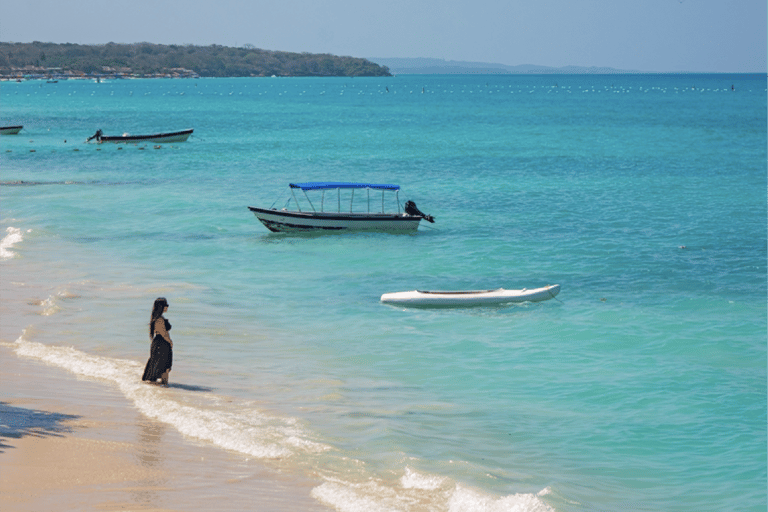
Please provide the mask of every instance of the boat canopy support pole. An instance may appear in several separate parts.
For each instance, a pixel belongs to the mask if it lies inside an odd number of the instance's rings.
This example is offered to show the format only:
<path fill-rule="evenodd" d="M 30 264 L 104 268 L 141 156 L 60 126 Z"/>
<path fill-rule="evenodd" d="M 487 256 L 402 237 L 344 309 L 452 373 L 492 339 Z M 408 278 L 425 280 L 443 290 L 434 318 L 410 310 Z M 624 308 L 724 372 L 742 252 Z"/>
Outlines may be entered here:
<path fill-rule="evenodd" d="M 353 211 L 354 190 L 354 189 L 351 190 L 350 208 L 350 213 L 354 212 Z"/>
<path fill-rule="evenodd" d="M 291 187 L 291 193 L 292 195 L 298 211 L 302 211 L 301 210 L 300 206 L 296 198 L 293 187 L 292 189 Z"/>
<path fill-rule="evenodd" d="M 303 190 L 305 196 L 311 207 L 314 213 L 315 212 L 316 212 L 315 208 L 308 195 L 307 196 L 306 190 Z"/>

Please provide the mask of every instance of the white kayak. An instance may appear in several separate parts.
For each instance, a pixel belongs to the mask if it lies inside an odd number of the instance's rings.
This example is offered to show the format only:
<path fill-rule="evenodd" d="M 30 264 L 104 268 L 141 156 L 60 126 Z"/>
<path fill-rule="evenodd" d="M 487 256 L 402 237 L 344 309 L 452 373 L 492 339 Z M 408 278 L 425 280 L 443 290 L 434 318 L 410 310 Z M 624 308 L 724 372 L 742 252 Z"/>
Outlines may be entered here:
<path fill-rule="evenodd" d="M 517 302 L 539 302 L 553 298 L 560 292 L 560 285 L 556 284 L 534 289 L 508 290 L 501 288 L 493 290 L 445 291 L 421 291 L 417 290 L 382 294 L 381 302 L 395 305 L 408 306 L 465 306 L 490 305 Z"/>

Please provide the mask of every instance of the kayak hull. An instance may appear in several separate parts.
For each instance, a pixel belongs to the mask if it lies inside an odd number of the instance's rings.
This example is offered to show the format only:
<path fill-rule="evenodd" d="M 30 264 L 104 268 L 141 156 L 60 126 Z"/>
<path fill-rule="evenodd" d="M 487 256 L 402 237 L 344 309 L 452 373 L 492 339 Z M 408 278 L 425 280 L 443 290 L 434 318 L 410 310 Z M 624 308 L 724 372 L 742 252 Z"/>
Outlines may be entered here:
<path fill-rule="evenodd" d="M 423 291 L 417 290 L 382 294 L 381 302 L 394 305 L 421 307 L 465 307 L 523 302 L 538 302 L 548 300 L 556 297 L 560 290 L 560 285 L 556 284 L 534 289 L 508 290 L 501 288 L 493 290 L 443 291 Z"/>

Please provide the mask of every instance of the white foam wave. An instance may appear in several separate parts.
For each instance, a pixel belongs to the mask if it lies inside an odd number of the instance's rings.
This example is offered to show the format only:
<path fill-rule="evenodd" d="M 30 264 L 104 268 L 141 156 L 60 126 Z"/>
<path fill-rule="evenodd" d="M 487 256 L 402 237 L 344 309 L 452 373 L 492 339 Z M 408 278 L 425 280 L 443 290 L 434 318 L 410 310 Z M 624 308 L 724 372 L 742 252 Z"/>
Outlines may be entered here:
<path fill-rule="evenodd" d="M 357 484 L 333 479 L 327 481 L 311 491 L 311 496 L 327 505 L 335 508 L 340 512 L 389 512 L 394 510 L 405 511 L 409 509 L 406 496 L 398 497 L 394 490 L 372 480 L 361 484 Z"/>
<path fill-rule="evenodd" d="M 160 388 L 140 381 L 143 364 L 135 361 L 90 355 L 70 347 L 51 346 L 25 340 L 23 334 L 13 345 L 18 356 L 33 358 L 66 369 L 80 378 L 103 379 L 116 385 L 127 399 L 146 416 L 171 425 L 184 435 L 209 442 L 219 447 L 240 452 L 256 458 L 286 458 L 298 453 L 316 453 L 330 449 L 325 445 L 312 441 L 293 418 L 282 418 L 267 414 L 248 404 L 224 403 L 219 397 L 207 392 L 195 392 L 193 399 L 195 405 L 183 404 L 181 400 L 190 401 L 190 396 L 181 391 L 171 388 Z"/>
<path fill-rule="evenodd" d="M 346 482 L 336 478 L 327 478 L 325 482 L 312 490 L 311 495 L 316 499 L 342 512 L 414 511 L 435 510 L 454 512 L 555 512 L 539 497 L 546 494 L 545 490 L 537 494 L 521 493 L 505 496 L 495 496 L 462 486 L 446 477 L 421 474 L 407 467 L 405 474 L 399 481 L 399 485 L 388 485 L 382 481 L 371 478 L 363 483 Z"/>
<path fill-rule="evenodd" d="M 502 497 L 494 497 L 457 485 L 455 490 L 450 499 L 448 508 L 449 512 L 470 511 L 509 512 L 553 512 L 553 509 L 541 500 L 536 494 L 523 493 L 519 493 Z"/>
<path fill-rule="evenodd" d="M 406 466 L 404 475 L 399 481 L 404 488 L 411 489 L 435 490 L 442 486 L 446 482 L 447 478 L 431 475 L 425 475 L 417 472 Z"/>
<path fill-rule="evenodd" d="M 8 227 L 6 230 L 6 235 L 0 242 L 0 259 L 5 260 L 13 258 L 16 254 L 16 253 L 10 250 L 12 246 L 22 241 L 23 237 L 21 229 L 12 227 Z"/>
<path fill-rule="evenodd" d="M 50 296 L 44 300 L 35 301 L 30 303 L 41 307 L 40 315 L 45 316 L 53 315 L 62 309 L 59 304 L 62 299 L 68 299 L 79 297 L 66 291 L 62 291 Z"/>
<path fill-rule="evenodd" d="M 49 316 L 55 313 L 61 309 L 56 302 L 57 297 L 52 295 L 45 300 L 40 302 L 40 306 L 43 308 L 41 314 L 44 316 Z"/>
<path fill-rule="evenodd" d="M 123 395 L 144 415 L 170 425 L 186 436 L 209 442 L 219 447 L 262 459 L 288 458 L 300 454 L 314 454 L 330 450 L 328 446 L 311 439 L 294 418 L 278 417 L 265 413 L 252 403 L 241 401 L 236 403 L 210 392 L 157 387 L 139 381 L 144 364 L 136 361 L 91 355 L 70 347 L 44 345 L 24 338 L 25 333 L 10 345 L 19 356 L 31 358 L 68 370 L 80 378 L 105 380 L 117 386 Z M 311 495 L 317 500 L 342 512 L 361 512 L 396 511 L 413 512 L 438 510 L 452 512 L 474 511 L 481 512 L 554 512 L 540 497 L 550 493 L 548 487 L 537 494 L 519 494 L 496 496 L 466 487 L 447 477 L 421 473 L 407 466 L 401 478 L 394 481 L 385 481 L 377 477 L 363 474 L 361 480 L 350 481 L 330 476 L 324 476 L 325 482 L 313 489 Z"/>

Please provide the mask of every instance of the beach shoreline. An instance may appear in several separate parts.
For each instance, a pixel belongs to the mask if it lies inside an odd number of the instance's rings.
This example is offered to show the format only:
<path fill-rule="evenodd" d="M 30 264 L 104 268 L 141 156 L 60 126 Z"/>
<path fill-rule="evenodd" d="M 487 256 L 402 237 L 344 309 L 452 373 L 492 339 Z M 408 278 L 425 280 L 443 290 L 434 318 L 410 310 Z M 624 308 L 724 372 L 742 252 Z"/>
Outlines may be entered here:
<path fill-rule="evenodd" d="M 172 427 L 143 416 L 117 391 L 98 382 L 73 378 L 67 371 L 31 361 L 16 355 L 8 342 L 0 345 L 0 362 L 3 368 L 3 396 L 0 400 L 0 509 L 6 511 L 59 510 L 141 510 L 145 511 L 264 510 L 285 511 L 302 510 L 329 510 L 310 496 L 310 491 L 320 482 L 280 473 L 248 460 L 243 456 L 186 439 Z M 231 473 L 234 465 L 237 475 Z"/>

